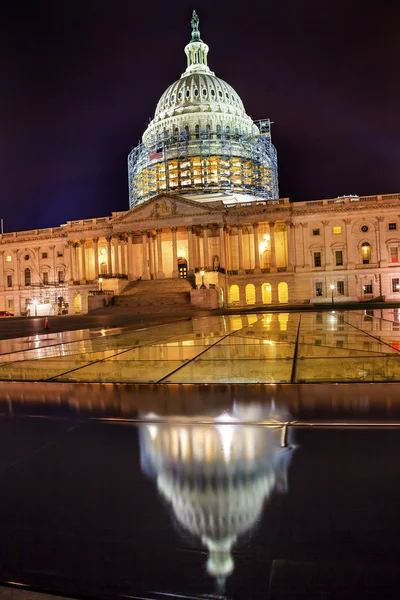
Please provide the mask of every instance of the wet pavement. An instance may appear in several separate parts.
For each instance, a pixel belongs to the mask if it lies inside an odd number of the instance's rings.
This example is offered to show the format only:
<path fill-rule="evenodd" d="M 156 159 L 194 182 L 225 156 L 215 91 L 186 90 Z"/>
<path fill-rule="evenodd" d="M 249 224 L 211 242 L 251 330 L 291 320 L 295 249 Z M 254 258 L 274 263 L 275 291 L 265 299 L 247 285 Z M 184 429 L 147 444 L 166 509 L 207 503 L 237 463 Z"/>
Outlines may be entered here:
<path fill-rule="evenodd" d="M 400 309 L 379 310 L 242 314 L 198 317 L 136 329 L 125 327 L 110 329 L 89 329 L 70 332 L 51 333 L 0 342 L 0 380 L 141 383 L 247 383 L 368 382 L 400 381 Z"/>
<path fill-rule="evenodd" d="M 4 383 L 0 404 L 0 580 L 70 597 L 109 599 L 132 598 L 154 600 L 165 598 L 203 599 L 360 598 L 397 598 L 399 582 L 400 521 L 398 517 L 400 486 L 396 456 L 400 440 L 400 421 L 395 404 L 397 384 L 290 385 L 278 386 L 191 386 L 181 385 L 135 386 Z M 376 407 L 374 397 L 381 399 Z"/>

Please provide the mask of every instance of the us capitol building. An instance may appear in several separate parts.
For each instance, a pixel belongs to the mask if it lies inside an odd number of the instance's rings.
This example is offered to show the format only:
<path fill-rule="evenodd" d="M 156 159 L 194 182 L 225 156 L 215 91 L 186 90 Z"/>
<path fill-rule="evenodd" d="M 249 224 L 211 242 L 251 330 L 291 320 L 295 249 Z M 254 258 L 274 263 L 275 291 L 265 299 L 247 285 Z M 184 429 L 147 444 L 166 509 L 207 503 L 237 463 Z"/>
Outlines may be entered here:
<path fill-rule="evenodd" d="M 215 75 L 208 65 L 208 45 L 201 40 L 197 15 L 193 12 L 191 40 L 185 48 L 187 67 L 182 76 L 163 93 L 140 144 L 128 156 L 129 210 L 106 217 L 70 221 L 57 227 L 0 234 L 0 309 L 22 314 L 86 313 L 93 297 L 101 291 L 117 294 L 131 281 L 171 278 L 187 278 L 193 285 L 192 303 L 205 307 L 329 302 L 333 295 L 336 302 L 384 297 L 388 300 L 400 300 L 399 219 L 400 194 L 369 196 L 349 196 L 313 201 L 291 203 L 289 198 L 279 198 L 277 155 L 271 139 L 271 124 L 268 118 L 255 123 L 246 113 L 242 100 L 230 85 Z"/>

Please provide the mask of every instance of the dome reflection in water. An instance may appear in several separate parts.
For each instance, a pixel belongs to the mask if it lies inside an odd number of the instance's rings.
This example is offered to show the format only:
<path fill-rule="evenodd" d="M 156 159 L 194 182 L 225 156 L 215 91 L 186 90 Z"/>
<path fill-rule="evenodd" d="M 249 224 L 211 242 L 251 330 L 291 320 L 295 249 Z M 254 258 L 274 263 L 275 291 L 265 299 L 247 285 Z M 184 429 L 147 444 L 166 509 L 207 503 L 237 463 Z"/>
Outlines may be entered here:
<path fill-rule="evenodd" d="M 234 569 L 232 550 L 239 537 L 254 528 L 261 518 L 264 505 L 274 492 L 283 493 L 287 490 L 287 473 L 294 447 L 287 443 L 285 422 L 289 417 L 285 414 L 278 414 L 273 404 L 269 406 L 252 405 L 235 405 L 232 412 L 223 412 L 209 424 L 202 423 L 200 417 L 188 423 L 184 417 L 175 416 L 173 422 L 160 422 L 160 415 L 149 414 L 142 417 L 150 422 L 140 427 L 141 451 L 141 463 L 143 471 L 157 482 L 158 491 L 166 500 L 179 524 L 208 549 L 207 571 L 222 585 Z"/>

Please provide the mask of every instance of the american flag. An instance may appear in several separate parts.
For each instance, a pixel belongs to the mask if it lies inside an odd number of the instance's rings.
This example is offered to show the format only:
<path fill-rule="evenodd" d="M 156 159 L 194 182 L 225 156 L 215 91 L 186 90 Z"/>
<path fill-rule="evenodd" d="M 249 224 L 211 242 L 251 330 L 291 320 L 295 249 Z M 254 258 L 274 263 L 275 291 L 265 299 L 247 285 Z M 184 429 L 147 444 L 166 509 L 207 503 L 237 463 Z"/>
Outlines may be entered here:
<path fill-rule="evenodd" d="M 157 148 L 157 149 L 149 154 L 149 159 L 152 160 L 163 157 L 163 152 L 162 148 Z"/>

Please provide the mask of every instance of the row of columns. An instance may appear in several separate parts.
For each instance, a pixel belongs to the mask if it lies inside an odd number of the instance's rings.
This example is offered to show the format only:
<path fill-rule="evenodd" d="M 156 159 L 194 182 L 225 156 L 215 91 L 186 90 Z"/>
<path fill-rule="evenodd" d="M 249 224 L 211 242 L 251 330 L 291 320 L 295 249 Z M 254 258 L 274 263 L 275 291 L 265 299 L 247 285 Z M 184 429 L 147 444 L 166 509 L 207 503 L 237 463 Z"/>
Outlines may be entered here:
<path fill-rule="evenodd" d="M 108 274 L 116 274 L 133 275 L 133 233 L 114 235 L 106 237 L 106 254 L 102 259 L 99 255 L 99 238 L 93 238 L 94 264 L 94 276 L 96 280 L 101 273 L 100 262 L 106 262 Z M 163 259 L 162 229 L 155 229 L 156 235 L 152 231 L 144 230 L 140 232 L 142 248 L 142 279 L 159 278 L 165 277 Z M 193 273 L 196 267 L 210 268 L 209 225 L 202 225 L 197 227 L 187 226 L 187 267 L 188 273 Z M 232 254 L 230 230 L 234 227 L 238 229 L 238 263 L 239 275 L 245 272 L 243 241 L 243 225 L 239 224 L 228 227 L 221 222 L 218 226 L 219 248 L 219 265 L 227 271 L 232 270 Z M 86 240 L 82 239 L 78 242 L 69 241 L 70 280 L 83 282 L 87 280 Z M 255 272 L 261 272 L 259 245 L 259 223 L 252 223 L 252 230 L 254 249 L 253 259 Z M 173 267 L 172 272 L 172 277 L 178 277 L 178 258 L 177 227 L 171 227 L 172 240 L 171 247 Z M 275 222 L 269 222 L 270 270 L 276 270 L 275 231 Z M 287 222 L 288 233 L 287 237 L 289 266 L 294 265 L 292 231 Z M 125 251 L 127 245 L 127 254 Z"/>

